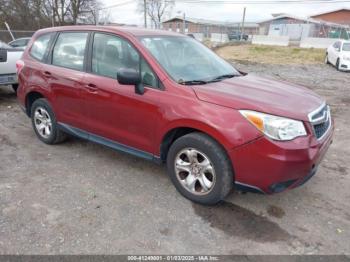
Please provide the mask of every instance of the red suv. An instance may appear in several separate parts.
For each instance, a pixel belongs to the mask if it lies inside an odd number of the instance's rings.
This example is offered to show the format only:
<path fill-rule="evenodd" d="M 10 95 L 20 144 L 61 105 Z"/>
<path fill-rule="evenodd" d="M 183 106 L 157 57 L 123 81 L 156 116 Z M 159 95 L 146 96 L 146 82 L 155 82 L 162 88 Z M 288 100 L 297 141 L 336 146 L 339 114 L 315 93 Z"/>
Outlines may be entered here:
<path fill-rule="evenodd" d="M 35 33 L 17 66 L 19 78 L 18 98 L 26 114 L 31 117 L 34 130 L 39 139 L 48 144 L 54 144 L 64 141 L 67 133 L 146 159 L 167 164 L 169 176 L 180 193 L 193 201 L 205 204 L 213 204 L 223 199 L 234 186 L 240 190 L 268 193 L 281 192 L 301 185 L 315 174 L 317 167 L 332 141 L 333 127 L 329 107 L 322 98 L 308 89 L 297 85 L 240 72 L 193 38 L 170 32 L 121 27 L 72 26 L 44 29 Z"/>

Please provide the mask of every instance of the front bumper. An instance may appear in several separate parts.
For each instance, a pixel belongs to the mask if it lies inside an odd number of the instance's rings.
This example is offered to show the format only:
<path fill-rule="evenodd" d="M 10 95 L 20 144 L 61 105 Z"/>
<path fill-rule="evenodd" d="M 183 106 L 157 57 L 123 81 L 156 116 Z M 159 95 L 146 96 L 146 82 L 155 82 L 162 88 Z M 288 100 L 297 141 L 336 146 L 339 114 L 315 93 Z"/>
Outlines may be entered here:
<path fill-rule="evenodd" d="M 331 144 L 334 130 L 333 122 L 331 128 L 321 140 L 317 140 L 314 135 L 310 134 L 304 137 L 300 137 L 291 141 L 284 142 L 274 141 L 266 137 L 262 137 L 249 143 L 234 149 L 230 153 L 230 157 L 234 167 L 236 185 L 238 189 L 269 194 L 276 193 L 300 186 L 310 179 L 316 172 L 318 166 Z"/>
<path fill-rule="evenodd" d="M 350 61 L 348 60 L 341 59 L 340 62 L 340 66 L 339 64 L 340 70 L 345 71 L 350 71 Z"/>

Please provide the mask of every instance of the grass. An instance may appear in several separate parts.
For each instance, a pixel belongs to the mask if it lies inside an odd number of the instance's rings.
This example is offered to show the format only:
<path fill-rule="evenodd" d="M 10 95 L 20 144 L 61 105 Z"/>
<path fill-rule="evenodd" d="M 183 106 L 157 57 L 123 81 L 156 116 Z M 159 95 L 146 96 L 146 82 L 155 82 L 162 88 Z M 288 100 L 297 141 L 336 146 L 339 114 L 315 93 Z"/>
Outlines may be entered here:
<path fill-rule="evenodd" d="M 321 49 L 316 49 L 312 48 L 308 49 L 293 47 L 264 46 L 257 45 L 237 45 L 233 46 L 226 46 L 216 49 L 217 54 L 227 60 L 242 61 L 262 63 L 277 64 L 319 64 L 324 62 L 325 50 Z"/>

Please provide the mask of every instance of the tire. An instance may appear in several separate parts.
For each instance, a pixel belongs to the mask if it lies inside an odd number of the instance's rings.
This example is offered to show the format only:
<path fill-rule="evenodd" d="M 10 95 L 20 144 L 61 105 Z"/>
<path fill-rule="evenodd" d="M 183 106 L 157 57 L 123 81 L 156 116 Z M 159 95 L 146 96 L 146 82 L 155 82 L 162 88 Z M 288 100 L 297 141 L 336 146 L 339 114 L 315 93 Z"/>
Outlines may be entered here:
<path fill-rule="evenodd" d="M 176 188 L 183 196 L 192 201 L 200 204 L 209 205 L 215 204 L 222 200 L 229 194 L 233 187 L 234 179 L 234 174 L 231 162 L 222 146 L 210 137 L 202 133 L 194 132 L 179 138 L 171 145 L 167 157 L 167 164 L 168 174 Z"/>
<path fill-rule="evenodd" d="M 38 138 L 43 142 L 50 145 L 57 144 L 63 142 L 66 138 L 66 134 L 59 129 L 57 123 L 55 116 L 51 107 L 47 100 L 43 98 L 41 98 L 34 101 L 31 108 L 31 115 L 32 125 L 35 132 Z"/>
<path fill-rule="evenodd" d="M 340 62 L 339 57 L 336 62 L 336 66 L 335 64 L 337 70 L 340 71 L 341 70 L 340 67 Z"/>
<path fill-rule="evenodd" d="M 15 93 L 17 94 L 18 84 L 12 84 L 12 88 Z"/>
<path fill-rule="evenodd" d="M 331 64 L 330 63 L 328 59 L 328 54 L 326 53 L 325 59 L 325 63 L 327 64 Z"/>

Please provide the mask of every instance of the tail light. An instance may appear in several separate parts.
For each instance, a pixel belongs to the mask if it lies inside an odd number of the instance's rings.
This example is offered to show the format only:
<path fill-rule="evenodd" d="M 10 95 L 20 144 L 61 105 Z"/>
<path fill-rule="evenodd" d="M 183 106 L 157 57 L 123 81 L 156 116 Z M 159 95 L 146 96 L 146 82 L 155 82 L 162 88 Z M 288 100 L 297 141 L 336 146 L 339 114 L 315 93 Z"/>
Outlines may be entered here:
<path fill-rule="evenodd" d="M 24 66 L 24 61 L 22 60 L 17 60 L 16 63 L 16 70 L 18 76 L 20 72 Z"/>

